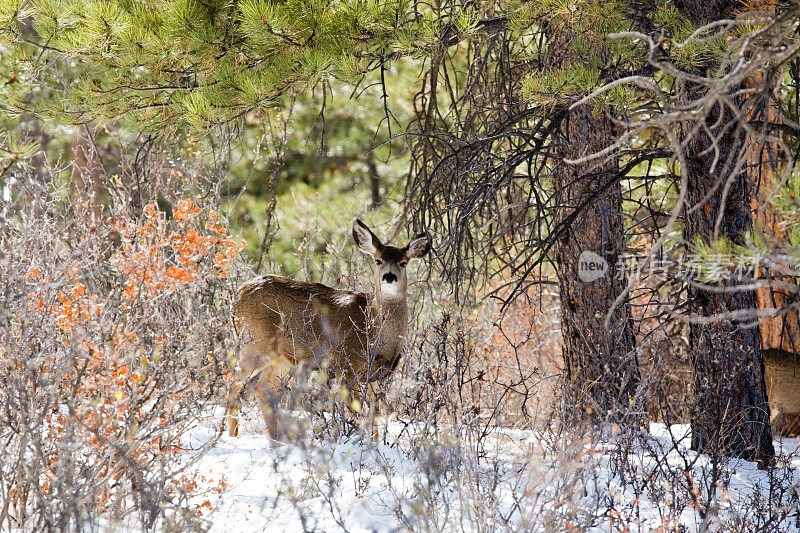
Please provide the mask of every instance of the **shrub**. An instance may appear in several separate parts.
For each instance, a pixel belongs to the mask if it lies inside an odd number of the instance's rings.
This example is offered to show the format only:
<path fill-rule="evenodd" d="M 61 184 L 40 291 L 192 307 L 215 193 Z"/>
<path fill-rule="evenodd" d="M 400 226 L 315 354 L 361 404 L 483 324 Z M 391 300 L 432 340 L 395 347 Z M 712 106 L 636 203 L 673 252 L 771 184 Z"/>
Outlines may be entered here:
<path fill-rule="evenodd" d="M 154 203 L 147 204 L 140 216 L 131 215 L 130 207 L 112 200 L 101 222 L 79 217 L 80 206 L 59 204 L 56 195 L 42 182 L 36 198 L 0 223 L 0 365 L 0 489 L 0 525 L 41 530 L 80 529 L 101 520 L 136 521 L 149 528 L 160 518 L 180 529 L 197 526 L 199 507 L 188 504 L 198 485 L 180 473 L 187 467 L 181 455 L 183 430 L 195 422 L 210 401 L 219 401 L 233 348 L 229 316 L 234 285 L 228 277 L 243 244 L 231 238 L 218 212 L 186 198 L 175 203 L 170 217 Z"/>

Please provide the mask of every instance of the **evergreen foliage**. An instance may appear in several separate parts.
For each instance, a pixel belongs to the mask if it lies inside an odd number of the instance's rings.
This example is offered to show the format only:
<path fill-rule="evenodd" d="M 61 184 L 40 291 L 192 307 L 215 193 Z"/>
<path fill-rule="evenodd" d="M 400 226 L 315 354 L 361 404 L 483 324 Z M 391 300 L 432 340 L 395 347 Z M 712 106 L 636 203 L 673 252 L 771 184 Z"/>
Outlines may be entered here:
<path fill-rule="evenodd" d="M 287 96 L 298 94 L 334 77 L 357 85 L 368 72 L 382 67 L 385 58 L 420 54 L 436 43 L 438 21 L 425 16 L 415 16 L 408 0 L 335 2 L 296 0 L 277 2 L 262 0 L 243 0 L 239 2 L 186 0 L 168 1 L 146 0 L 45 0 L 30 2 L 5 2 L 1 12 L 2 44 L 14 56 L 3 58 L 18 65 L 20 81 L 31 84 L 54 83 L 39 67 L 43 57 L 78 64 L 80 71 L 64 94 L 44 107 L 53 115 L 65 114 L 76 122 L 99 121 L 124 117 L 132 124 L 154 132 L 186 125 L 198 133 L 253 112 L 285 104 Z M 11 108 L 22 108 L 20 100 L 11 99 Z"/>

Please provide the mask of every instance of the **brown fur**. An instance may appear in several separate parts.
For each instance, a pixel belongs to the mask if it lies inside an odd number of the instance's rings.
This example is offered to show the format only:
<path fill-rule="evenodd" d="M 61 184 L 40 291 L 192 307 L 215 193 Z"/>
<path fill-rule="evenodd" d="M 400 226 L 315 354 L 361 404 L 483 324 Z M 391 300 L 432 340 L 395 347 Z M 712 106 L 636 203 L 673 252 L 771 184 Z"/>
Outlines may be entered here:
<path fill-rule="evenodd" d="M 800 359 L 797 355 L 779 350 L 764 350 L 763 354 L 765 366 L 765 378 L 772 425 L 775 432 L 782 435 L 793 436 L 800 434 Z"/>
<path fill-rule="evenodd" d="M 355 400 L 359 400 L 361 385 L 385 379 L 397 367 L 402 353 L 407 327 L 407 284 L 404 266 L 409 259 L 423 256 L 431 245 L 427 235 L 420 235 L 403 249 L 385 245 L 358 219 L 354 224 L 354 237 L 360 249 L 377 259 L 375 293 L 371 295 L 334 289 L 324 285 L 299 281 L 279 276 L 264 276 L 247 282 L 240 288 L 234 310 L 234 323 L 237 335 L 245 339 L 238 364 L 237 378 L 228 392 L 228 431 L 231 436 L 237 435 L 239 401 L 244 388 L 251 383 L 271 437 L 277 436 L 277 425 L 274 414 L 277 407 L 275 389 L 299 365 L 311 370 L 324 369 L 327 373 L 341 377 Z"/>

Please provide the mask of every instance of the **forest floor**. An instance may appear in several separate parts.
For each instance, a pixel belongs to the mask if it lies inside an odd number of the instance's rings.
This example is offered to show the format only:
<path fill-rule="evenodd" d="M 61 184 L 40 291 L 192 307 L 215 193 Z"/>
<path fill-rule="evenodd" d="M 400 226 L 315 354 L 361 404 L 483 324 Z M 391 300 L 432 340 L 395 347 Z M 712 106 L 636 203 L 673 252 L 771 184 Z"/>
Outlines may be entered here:
<path fill-rule="evenodd" d="M 439 428 L 436 440 L 430 433 L 398 420 L 390 421 L 380 442 L 362 438 L 310 438 L 301 442 L 277 443 L 268 439 L 263 423 L 253 409 L 243 413 L 239 437 L 222 436 L 205 454 L 199 455 L 190 467 L 205 490 L 193 500 L 212 531 L 327 531 L 650 531 L 800 531 L 799 499 L 800 439 L 775 439 L 780 465 L 770 473 L 742 460 L 717 462 L 689 450 L 688 426 L 650 423 L 650 431 L 622 443 L 612 429 L 601 442 L 548 436 L 539 432 L 490 428 L 476 435 Z M 187 459 L 217 436 L 222 419 L 220 408 L 204 422 L 188 431 L 184 440 Z"/>

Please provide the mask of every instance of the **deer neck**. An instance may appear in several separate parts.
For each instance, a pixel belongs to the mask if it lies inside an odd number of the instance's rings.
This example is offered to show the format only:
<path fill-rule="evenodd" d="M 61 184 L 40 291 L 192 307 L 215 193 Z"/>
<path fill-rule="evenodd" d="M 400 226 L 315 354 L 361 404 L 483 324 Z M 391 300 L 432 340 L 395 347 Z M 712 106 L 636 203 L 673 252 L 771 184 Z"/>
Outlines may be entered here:
<path fill-rule="evenodd" d="M 397 297 L 389 298 L 381 294 L 379 290 L 376 290 L 372 304 L 372 308 L 375 317 L 383 321 L 393 321 L 395 317 L 405 319 L 407 316 L 407 299 L 405 295 Z"/>
<path fill-rule="evenodd" d="M 393 345 L 400 339 L 404 338 L 406 333 L 408 317 L 407 299 L 404 293 L 401 297 L 387 298 L 383 297 L 379 289 L 375 291 L 372 304 L 372 311 L 374 319 L 373 326 L 376 330 L 376 337 L 380 345 L 386 344 Z"/>

